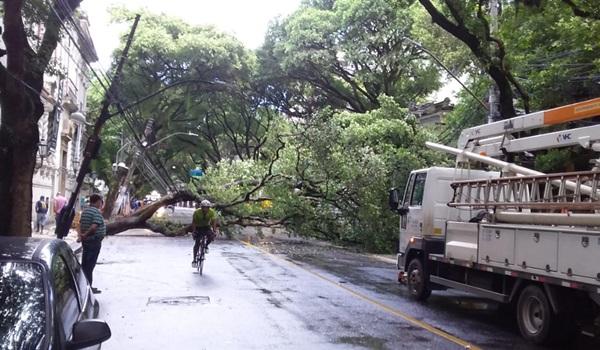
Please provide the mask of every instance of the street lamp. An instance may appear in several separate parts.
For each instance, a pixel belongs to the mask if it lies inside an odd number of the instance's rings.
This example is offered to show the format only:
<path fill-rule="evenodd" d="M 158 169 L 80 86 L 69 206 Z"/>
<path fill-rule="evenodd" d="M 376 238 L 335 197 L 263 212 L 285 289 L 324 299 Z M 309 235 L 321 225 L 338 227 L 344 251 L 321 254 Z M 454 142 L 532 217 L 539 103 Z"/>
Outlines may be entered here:
<path fill-rule="evenodd" d="M 117 173 L 115 174 L 122 173 L 126 173 L 129 169 L 124 162 L 121 162 L 117 163 L 113 163 L 112 166 L 113 173 Z"/>
<path fill-rule="evenodd" d="M 79 167 L 81 163 L 80 159 L 78 155 L 77 155 L 73 158 L 72 163 L 74 176 L 76 176 L 78 172 L 79 168 Z"/>
<path fill-rule="evenodd" d="M 123 144 L 123 145 L 116 153 L 116 157 L 115 164 L 120 164 L 120 153 L 127 147 L 131 145 L 131 141 L 128 141 Z"/>
<path fill-rule="evenodd" d="M 48 146 L 45 139 L 43 138 L 39 140 L 38 147 L 38 155 L 40 158 L 40 163 L 38 167 L 36 163 L 35 169 L 39 169 L 43 166 L 44 158 L 48 157 Z"/>
<path fill-rule="evenodd" d="M 146 149 L 148 149 L 174 136 L 180 135 L 184 135 L 197 137 L 200 135 L 187 131 L 189 132 L 178 132 L 168 135 L 149 145 L 147 141 L 144 141 L 140 144 Z"/>

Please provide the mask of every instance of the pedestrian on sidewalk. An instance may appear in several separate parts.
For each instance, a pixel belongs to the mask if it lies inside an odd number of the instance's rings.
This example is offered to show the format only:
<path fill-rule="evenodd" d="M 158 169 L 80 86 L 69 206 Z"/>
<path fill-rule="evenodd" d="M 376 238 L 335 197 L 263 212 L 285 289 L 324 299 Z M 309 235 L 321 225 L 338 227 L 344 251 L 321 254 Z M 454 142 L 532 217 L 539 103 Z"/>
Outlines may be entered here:
<path fill-rule="evenodd" d="M 82 241 L 82 267 L 84 274 L 92 287 L 92 291 L 96 294 L 102 292 L 98 289 L 93 287 L 93 271 L 96 265 L 101 248 L 102 242 L 106 234 L 106 227 L 101 210 L 104 204 L 103 199 L 100 195 L 94 194 L 89 199 L 90 205 L 84 209 L 81 215 L 78 233 L 78 241 Z"/>
<path fill-rule="evenodd" d="M 41 196 L 39 201 L 37 201 L 35 206 L 36 216 L 36 232 L 41 232 L 43 235 L 44 227 L 46 220 L 48 209 L 47 203 L 44 196 Z"/>
<path fill-rule="evenodd" d="M 53 206 L 53 210 L 55 217 L 55 222 L 57 226 L 59 225 L 61 212 L 65 205 L 66 205 L 67 201 L 66 197 L 65 197 L 59 192 L 57 192 L 56 196 L 54 199 Z M 64 237 L 57 237 L 61 239 Z"/>

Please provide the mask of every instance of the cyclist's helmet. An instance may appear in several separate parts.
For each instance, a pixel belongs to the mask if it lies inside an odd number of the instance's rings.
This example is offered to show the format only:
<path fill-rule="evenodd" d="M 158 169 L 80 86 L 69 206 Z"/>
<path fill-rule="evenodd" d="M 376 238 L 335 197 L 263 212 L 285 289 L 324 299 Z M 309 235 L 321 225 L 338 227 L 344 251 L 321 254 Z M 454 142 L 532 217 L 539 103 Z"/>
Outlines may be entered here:
<path fill-rule="evenodd" d="M 208 200 L 202 200 L 200 204 L 201 207 L 211 207 L 212 205 L 210 201 Z"/>

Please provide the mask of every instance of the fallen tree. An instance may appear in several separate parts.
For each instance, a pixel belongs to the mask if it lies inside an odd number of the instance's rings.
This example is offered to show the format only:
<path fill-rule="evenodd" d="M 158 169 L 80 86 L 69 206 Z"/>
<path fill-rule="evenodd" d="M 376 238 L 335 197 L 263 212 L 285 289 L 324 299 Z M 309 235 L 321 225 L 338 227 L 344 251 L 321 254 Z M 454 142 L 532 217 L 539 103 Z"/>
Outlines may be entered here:
<path fill-rule="evenodd" d="M 191 201 L 200 202 L 203 198 L 196 194 L 190 191 L 180 191 L 163 197 L 150 205 L 139 210 L 131 216 L 118 219 L 107 224 L 107 235 L 114 235 L 132 229 L 147 229 L 168 236 L 174 236 L 183 235 L 191 231 L 191 225 L 181 225 L 175 230 L 171 230 L 164 226 L 154 223 L 150 220 L 156 212 L 162 207 L 164 207 L 185 201 Z M 230 220 L 224 220 L 221 225 L 226 226 L 235 225 L 245 227 L 249 226 L 258 227 L 284 227 L 286 223 L 291 217 L 287 217 L 280 220 L 272 220 L 256 216 L 238 217 L 230 210 L 232 204 L 218 204 L 214 207 L 226 216 L 231 215 L 236 217 Z M 255 200 L 249 198 L 247 202 L 267 200 L 269 198 L 260 198 Z"/>
<path fill-rule="evenodd" d="M 200 196 L 189 191 L 179 191 L 165 196 L 150 205 L 143 208 L 134 213 L 132 216 L 121 218 L 107 224 L 107 235 L 114 235 L 127 230 L 134 229 L 149 229 L 164 234 L 170 234 L 157 225 L 148 222 L 158 209 L 184 201 L 194 201 L 198 202 L 202 199 Z"/>
<path fill-rule="evenodd" d="M 281 151 L 283 150 L 286 144 L 279 136 L 277 139 L 279 145 L 269 162 L 266 173 L 262 175 L 259 179 L 245 180 L 226 184 L 227 187 L 242 183 L 253 186 L 239 196 L 239 197 L 228 203 L 215 204 L 214 208 L 221 212 L 222 216 L 232 218 L 229 220 L 225 219 L 220 224 L 225 226 L 234 225 L 243 226 L 280 227 L 284 226 L 293 216 L 289 216 L 279 220 L 273 220 L 259 216 L 253 215 L 241 216 L 234 211 L 234 207 L 247 203 L 258 203 L 273 200 L 270 197 L 260 196 L 260 190 L 264 188 L 269 182 L 284 176 L 280 174 L 274 174 L 273 169 L 275 162 L 279 160 Z M 198 203 L 205 198 L 197 193 L 206 193 L 205 189 L 196 188 L 196 191 L 185 190 L 166 195 L 150 205 L 139 210 L 131 216 L 118 219 L 107 224 L 107 235 L 114 235 L 127 230 L 134 229 L 147 229 L 170 236 L 175 235 L 181 235 L 191 231 L 191 225 L 183 226 L 175 231 L 168 230 L 167 228 L 156 224 L 150 221 L 156 211 L 163 207 L 186 201 L 193 201 Z"/>

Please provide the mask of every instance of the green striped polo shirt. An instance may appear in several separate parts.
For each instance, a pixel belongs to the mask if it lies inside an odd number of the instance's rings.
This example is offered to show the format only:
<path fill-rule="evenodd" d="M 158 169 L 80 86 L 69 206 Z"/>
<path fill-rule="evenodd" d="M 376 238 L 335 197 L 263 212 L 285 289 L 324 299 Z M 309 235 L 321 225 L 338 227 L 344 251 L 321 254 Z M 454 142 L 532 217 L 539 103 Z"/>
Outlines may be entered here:
<path fill-rule="evenodd" d="M 98 226 L 95 234 L 86 238 L 85 240 L 100 240 L 105 237 L 106 231 L 106 226 L 104 222 L 104 219 L 99 209 L 90 206 L 85 209 L 81 215 L 80 222 L 81 232 L 84 233 L 89 229 L 92 224 L 97 224 Z"/>

